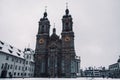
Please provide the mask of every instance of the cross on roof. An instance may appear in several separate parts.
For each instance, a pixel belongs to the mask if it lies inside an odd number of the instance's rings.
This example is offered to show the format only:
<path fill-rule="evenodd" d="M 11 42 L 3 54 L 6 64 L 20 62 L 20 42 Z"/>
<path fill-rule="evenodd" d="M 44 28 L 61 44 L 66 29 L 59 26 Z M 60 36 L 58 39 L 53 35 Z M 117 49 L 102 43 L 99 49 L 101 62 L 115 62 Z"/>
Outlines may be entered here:
<path fill-rule="evenodd" d="M 45 13 L 47 10 L 47 6 L 45 6 Z"/>

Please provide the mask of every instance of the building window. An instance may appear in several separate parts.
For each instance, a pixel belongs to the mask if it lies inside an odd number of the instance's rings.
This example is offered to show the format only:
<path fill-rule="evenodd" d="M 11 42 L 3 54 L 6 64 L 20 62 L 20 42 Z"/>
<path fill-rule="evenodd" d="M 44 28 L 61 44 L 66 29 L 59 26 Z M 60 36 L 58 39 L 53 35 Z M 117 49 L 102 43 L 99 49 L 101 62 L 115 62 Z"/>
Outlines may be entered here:
<path fill-rule="evenodd" d="M 26 64 L 28 64 L 28 61 L 26 61 Z"/>
<path fill-rule="evenodd" d="M 8 75 L 11 76 L 13 74 L 10 72 L 8 72 Z"/>
<path fill-rule="evenodd" d="M 14 58 L 12 58 L 12 61 L 14 61 Z"/>
<path fill-rule="evenodd" d="M 23 61 L 23 64 L 25 64 L 25 61 Z"/>
<path fill-rule="evenodd" d="M 24 70 L 24 67 L 22 67 L 22 70 Z"/>
<path fill-rule="evenodd" d="M 7 54 L 6 59 L 7 60 L 9 60 L 9 56 Z"/>
<path fill-rule="evenodd" d="M 18 59 L 16 59 L 16 62 L 18 62 Z"/>
<path fill-rule="evenodd" d="M 18 75 L 19 77 L 19 72 Z"/>
<path fill-rule="evenodd" d="M 21 77 L 23 74 L 24 73 L 21 73 Z"/>
<path fill-rule="evenodd" d="M 27 70 L 27 67 L 25 67 L 25 70 Z"/>
<path fill-rule="evenodd" d="M 24 76 L 26 76 L 26 73 L 24 73 Z"/>
<path fill-rule="evenodd" d="M 28 76 L 30 76 L 30 73 L 28 73 Z"/>
<path fill-rule="evenodd" d="M 21 64 L 21 59 L 20 62 Z"/>
<path fill-rule="evenodd" d="M 10 69 L 12 69 L 13 65 L 11 63 Z"/>
<path fill-rule="evenodd" d="M 19 66 L 19 71 L 21 68 L 21 66 Z"/>
<path fill-rule="evenodd" d="M 14 75 L 16 75 L 16 72 L 14 72 Z"/>
<path fill-rule="evenodd" d="M 1 69 L 5 68 L 4 67 L 4 64 L 2 63 Z"/>
<path fill-rule="evenodd" d="M 31 71 L 31 68 L 29 66 L 29 71 Z"/>
<path fill-rule="evenodd" d="M 29 65 L 31 65 L 31 62 L 29 62 Z"/>
<path fill-rule="evenodd" d="M 8 64 L 8 69 L 9 71 L 9 67 L 10 67 Z"/>
<path fill-rule="evenodd" d="M 17 64 L 15 67 L 15 70 L 17 70 Z"/>
<path fill-rule="evenodd" d="M 33 73 L 33 69 L 32 67 L 32 71 Z"/>

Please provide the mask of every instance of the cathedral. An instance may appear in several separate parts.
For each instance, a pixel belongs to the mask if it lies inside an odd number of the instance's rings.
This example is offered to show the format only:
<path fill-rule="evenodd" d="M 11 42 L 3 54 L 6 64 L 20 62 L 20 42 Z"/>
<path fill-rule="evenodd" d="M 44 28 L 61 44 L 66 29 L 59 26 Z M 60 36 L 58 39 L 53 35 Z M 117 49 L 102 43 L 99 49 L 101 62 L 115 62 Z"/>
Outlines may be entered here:
<path fill-rule="evenodd" d="M 63 15 L 62 20 L 62 26 L 61 37 L 59 37 L 56 33 L 56 28 L 53 28 L 53 31 L 51 36 L 50 33 L 50 22 L 48 18 L 47 17 L 47 13 L 45 10 L 43 18 L 40 19 L 39 24 L 38 32 L 36 36 L 36 45 L 34 58 L 35 62 L 35 66 L 34 77 L 47 77 L 56 78 L 54 77 L 63 78 L 70 78 L 77 77 L 78 72 L 79 74 L 80 64 L 80 57 L 76 56 L 75 50 L 74 47 L 74 39 L 73 24 L 72 17 L 69 13 L 69 9 L 67 8 L 65 11 L 65 15 Z"/>

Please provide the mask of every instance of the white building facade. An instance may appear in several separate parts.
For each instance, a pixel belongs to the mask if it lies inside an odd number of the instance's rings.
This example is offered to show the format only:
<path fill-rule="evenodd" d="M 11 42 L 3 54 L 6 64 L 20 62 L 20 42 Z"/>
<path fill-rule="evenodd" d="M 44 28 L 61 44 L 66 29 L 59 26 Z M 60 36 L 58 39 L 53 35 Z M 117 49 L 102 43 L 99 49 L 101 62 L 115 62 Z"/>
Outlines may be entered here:
<path fill-rule="evenodd" d="M 25 72 L 23 72 L 27 75 L 24 77 L 33 77 L 34 75 L 34 59 L 33 61 L 34 51 L 33 50 L 29 48 L 25 48 L 24 53 L 25 63 L 24 67 L 25 65 Z"/>
<path fill-rule="evenodd" d="M 34 64 L 33 57 L 32 57 L 34 53 L 34 52 L 33 50 L 29 51 L 24 51 L 24 52 L 19 49 L 16 48 L 8 44 L 1 41 L 0 42 L 0 77 L 4 78 L 9 77 L 20 77 L 18 78 L 23 77 L 33 77 L 34 73 Z M 31 55 L 31 58 L 30 59 L 26 59 L 26 55 Z M 27 63 L 28 61 L 29 63 L 29 64 Z M 27 66 L 27 70 L 26 68 Z"/>

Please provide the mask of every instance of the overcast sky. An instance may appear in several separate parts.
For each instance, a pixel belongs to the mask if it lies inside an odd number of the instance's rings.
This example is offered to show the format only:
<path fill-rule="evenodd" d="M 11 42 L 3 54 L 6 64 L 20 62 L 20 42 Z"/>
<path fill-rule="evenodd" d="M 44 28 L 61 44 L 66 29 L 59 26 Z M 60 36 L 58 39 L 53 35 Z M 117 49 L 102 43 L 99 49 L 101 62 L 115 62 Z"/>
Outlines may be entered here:
<path fill-rule="evenodd" d="M 81 57 L 81 64 L 82 68 L 84 68 L 90 66 L 94 66 L 98 67 L 100 66 L 104 66 L 108 67 L 108 65 L 115 63 L 119 57 L 120 53 L 120 0 L 0 0 L 0 40 L 1 40 L 10 44 L 17 48 L 18 48 L 22 50 L 30 45 L 31 49 L 35 49 L 36 40 L 36 36 L 38 29 L 38 22 L 43 15 L 43 14 L 45 10 L 45 6 L 47 6 L 48 19 L 50 20 L 51 28 L 51 32 L 54 24 L 55 23 L 56 30 L 58 35 L 62 34 L 61 33 L 62 27 L 62 20 L 61 22 L 62 17 L 65 13 L 66 6 L 66 2 L 68 2 L 68 7 L 73 19 L 73 27 L 75 34 L 75 46 L 76 54 Z"/>

